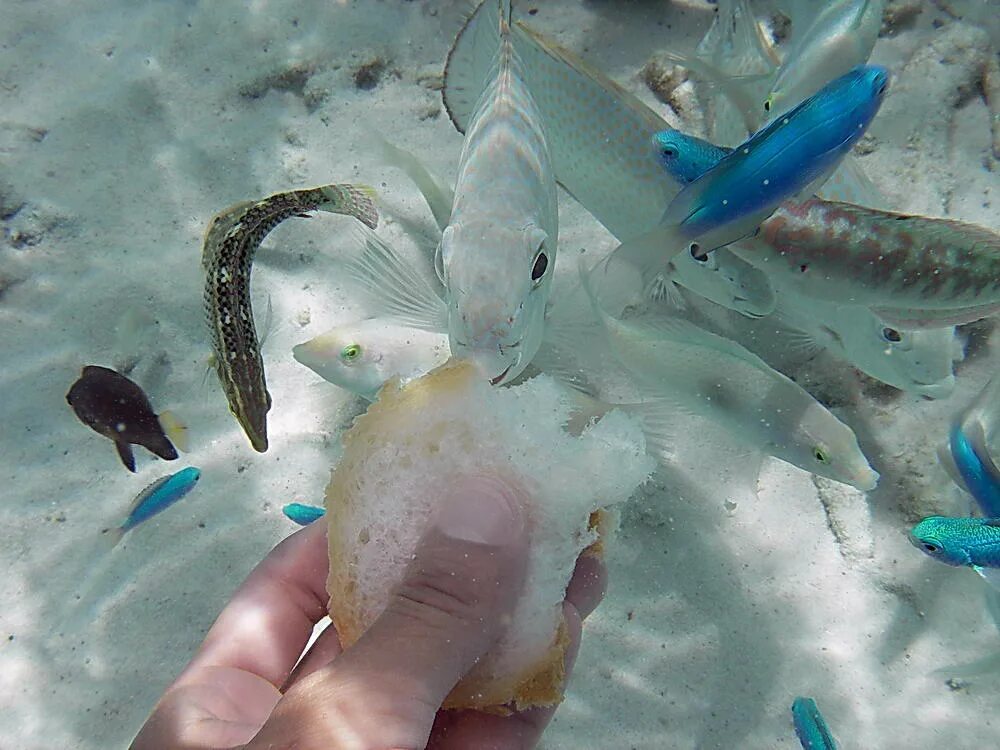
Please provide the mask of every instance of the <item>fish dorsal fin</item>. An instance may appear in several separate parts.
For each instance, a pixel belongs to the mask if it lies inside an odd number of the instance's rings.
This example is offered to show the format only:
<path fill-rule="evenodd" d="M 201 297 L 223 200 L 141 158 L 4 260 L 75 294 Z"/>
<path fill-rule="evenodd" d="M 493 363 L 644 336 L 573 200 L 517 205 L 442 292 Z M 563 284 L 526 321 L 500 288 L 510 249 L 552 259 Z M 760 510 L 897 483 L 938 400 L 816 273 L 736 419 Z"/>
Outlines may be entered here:
<path fill-rule="evenodd" d="M 349 275 L 370 294 L 371 301 L 377 308 L 377 314 L 391 317 L 402 323 L 424 330 L 440 333 L 447 330 L 447 305 L 432 283 L 422 274 L 408 265 L 389 244 L 371 230 L 364 228 L 359 230 L 364 249 L 360 257 L 345 262 Z"/>
<path fill-rule="evenodd" d="M 448 54 L 445 65 L 445 86 L 442 93 L 445 109 L 455 128 L 463 135 L 482 93 L 495 66 L 496 51 L 498 47 L 501 12 L 502 8 L 495 0 L 484 0 L 475 9 L 459 32 Z"/>
<path fill-rule="evenodd" d="M 172 475 L 168 474 L 156 480 L 150 484 L 135 496 L 127 510 L 127 515 L 131 515 L 140 505 L 168 482 Z"/>

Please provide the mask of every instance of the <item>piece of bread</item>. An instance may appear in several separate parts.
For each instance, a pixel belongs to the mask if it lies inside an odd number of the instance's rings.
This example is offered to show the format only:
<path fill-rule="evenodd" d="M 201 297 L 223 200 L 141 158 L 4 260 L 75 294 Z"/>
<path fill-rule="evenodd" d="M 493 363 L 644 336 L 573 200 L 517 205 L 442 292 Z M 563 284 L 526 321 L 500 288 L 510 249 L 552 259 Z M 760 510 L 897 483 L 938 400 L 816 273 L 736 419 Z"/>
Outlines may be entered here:
<path fill-rule="evenodd" d="M 597 541 L 606 516 L 595 512 L 625 501 L 656 465 L 646 454 L 641 428 L 632 417 L 613 411 L 575 437 L 563 429 L 571 414 L 573 400 L 554 380 L 544 375 L 512 388 L 493 388 L 468 363 L 451 361 L 431 373 L 402 387 L 392 381 L 344 436 L 344 450 L 326 492 L 330 561 L 330 613 L 345 648 L 350 646 L 380 614 L 401 577 L 442 491 L 453 477 L 473 473 L 489 473 L 520 485 L 533 503 L 525 512 L 531 544 L 525 586 L 504 637 L 450 693 L 444 707 L 504 711 L 560 702 L 565 679 L 563 663 L 568 637 L 560 606 L 578 554 Z"/>

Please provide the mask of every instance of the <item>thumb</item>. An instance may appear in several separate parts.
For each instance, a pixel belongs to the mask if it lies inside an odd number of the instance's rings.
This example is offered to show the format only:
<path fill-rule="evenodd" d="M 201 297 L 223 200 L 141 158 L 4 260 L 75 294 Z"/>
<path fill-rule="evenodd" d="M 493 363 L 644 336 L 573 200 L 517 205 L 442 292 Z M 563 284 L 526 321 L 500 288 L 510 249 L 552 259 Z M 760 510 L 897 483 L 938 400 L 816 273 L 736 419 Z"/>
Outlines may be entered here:
<path fill-rule="evenodd" d="M 423 747 L 441 703 L 455 684 L 503 634 L 523 585 L 528 548 L 523 495 L 511 485 L 494 477 L 474 475 L 458 478 L 445 494 L 387 607 L 361 638 L 328 666 L 302 679 L 288 691 L 254 742 L 271 741 L 271 730 L 290 729 L 323 747 L 336 738 L 363 738 L 361 745 L 375 747 Z"/>
<path fill-rule="evenodd" d="M 399 585 L 384 612 L 355 646 L 356 658 L 368 665 L 380 665 L 397 677 L 411 678 L 428 703 L 438 707 L 452 687 L 500 637 L 513 611 L 524 580 L 528 543 L 524 524 L 523 497 L 509 485 L 494 477 L 469 476 L 458 479 L 444 496 Z"/>

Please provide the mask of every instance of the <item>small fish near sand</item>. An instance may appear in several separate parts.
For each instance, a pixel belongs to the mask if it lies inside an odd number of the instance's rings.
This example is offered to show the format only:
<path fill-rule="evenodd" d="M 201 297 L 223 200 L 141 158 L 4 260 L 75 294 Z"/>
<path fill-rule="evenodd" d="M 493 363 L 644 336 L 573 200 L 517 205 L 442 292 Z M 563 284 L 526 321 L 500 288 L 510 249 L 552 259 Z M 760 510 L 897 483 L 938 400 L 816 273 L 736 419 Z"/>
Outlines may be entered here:
<path fill-rule="evenodd" d="M 162 415 L 158 417 L 141 387 L 116 371 L 98 365 L 87 365 L 83 369 L 80 377 L 71 387 L 65 398 L 82 423 L 113 441 L 123 464 L 132 472 L 136 471 L 132 445 L 140 445 L 166 461 L 177 459 L 178 453 L 161 424 Z"/>
<path fill-rule="evenodd" d="M 325 508 L 298 503 L 289 503 L 282 507 L 282 513 L 290 520 L 300 526 L 307 526 L 325 515 Z"/>
<path fill-rule="evenodd" d="M 201 476 L 200 468 L 188 467 L 176 473 L 162 477 L 148 486 L 133 499 L 126 517 L 120 526 L 107 531 L 112 546 L 117 545 L 126 533 L 156 515 L 166 510 L 185 496 L 194 488 Z"/>
<path fill-rule="evenodd" d="M 814 699 L 806 697 L 796 697 L 791 708 L 794 728 L 803 750 L 837 750 L 837 745 Z"/>
<path fill-rule="evenodd" d="M 378 216 L 371 188 L 351 185 L 327 185 L 317 188 L 279 193 L 260 200 L 239 203 L 218 214 L 209 225 L 204 242 L 202 262 L 206 277 L 204 299 L 207 322 L 210 330 L 216 370 L 232 412 L 241 425 L 255 450 L 265 452 L 268 446 L 266 416 L 271 406 L 271 398 L 266 386 L 263 362 L 254 322 L 250 293 L 250 279 L 254 256 L 267 234 L 283 221 L 294 216 L 308 218 L 309 212 L 318 210 L 352 216 L 371 228 L 377 226 Z"/>
<path fill-rule="evenodd" d="M 909 537 L 912 544 L 929 556 L 945 564 L 957 567 L 967 566 L 972 568 L 994 586 L 1000 588 L 1000 519 L 992 518 L 954 517 L 932 516 L 924 519 L 911 530 Z"/>

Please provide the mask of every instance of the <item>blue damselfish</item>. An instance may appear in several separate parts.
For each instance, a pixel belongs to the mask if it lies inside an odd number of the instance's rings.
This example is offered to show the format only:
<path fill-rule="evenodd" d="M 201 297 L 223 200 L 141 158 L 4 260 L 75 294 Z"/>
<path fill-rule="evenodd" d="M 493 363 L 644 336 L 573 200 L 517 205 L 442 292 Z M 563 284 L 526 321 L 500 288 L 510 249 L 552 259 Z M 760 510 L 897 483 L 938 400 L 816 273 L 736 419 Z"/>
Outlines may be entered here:
<path fill-rule="evenodd" d="M 647 281 L 660 272 L 669 259 L 682 250 L 703 254 L 753 234 L 781 203 L 825 181 L 866 130 L 881 106 L 890 74 L 881 66 L 863 65 L 834 80 L 786 114 L 778 117 L 740 146 L 725 155 L 717 164 L 686 185 L 668 205 L 657 228 L 622 245 L 614 252 L 614 261 L 628 263 Z"/>
<path fill-rule="evenodd" d="M 147 487 L 134 498 L 127 516 L 120 526 L 109 531 L 113 543 L 117 544 L 126 532 L 165 510 L 181 499 L 192 490 L 200 478 L 201 472 L 199 468 L 189 467 L 174 474 L 162 477 Z"/>
<path fill-rule="evenodd" d="M 324 508 L 297 503 L 291 503 L 283 506 L 282 511 L 288 519 L 301 526 L 306 526 L 324 516 L 325 512 Z"/>
<path fill-rule="evenodd" d="M 682 185 L 689 184 L 720 162 L 722 158 L 732 152 L 731 148 L 718 146 L 706 140 L 672 129 L 656 132 L 653 137 L 653 143 L 661 163 L 670 175 Z"/>
<path fill-rule="evenodd" d="M 910 539 L 913 544 L 933 558 L 951 566 L 968 566 L 976 568 L 1000 568 L 1000 519 L 994 518 L 948 517 L 932 516 L 924 519 L 911 530 Z"/>
<path fill-rule="evenodd" d="M 792 715 L 794 728 L 803 750 L 836 750 L 837 745 L 822 716 L 814 699 L 806 697 L 796 697 L 792 705 Z"/>

